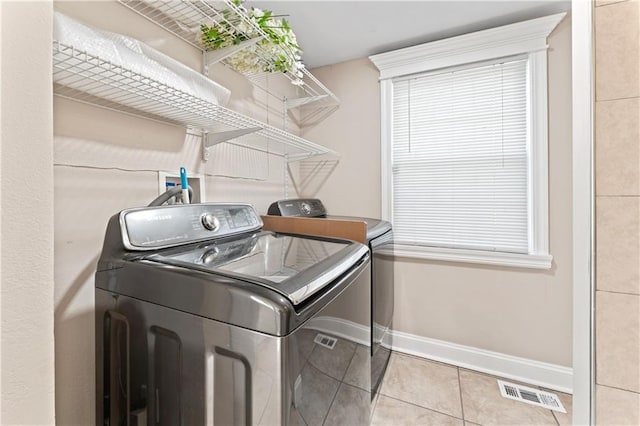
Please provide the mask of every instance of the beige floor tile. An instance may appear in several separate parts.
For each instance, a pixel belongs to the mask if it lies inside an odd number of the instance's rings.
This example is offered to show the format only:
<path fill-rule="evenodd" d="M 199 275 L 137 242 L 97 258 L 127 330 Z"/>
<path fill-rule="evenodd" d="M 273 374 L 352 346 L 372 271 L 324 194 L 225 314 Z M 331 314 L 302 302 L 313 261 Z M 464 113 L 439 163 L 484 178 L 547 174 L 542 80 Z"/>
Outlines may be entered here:
<path fill-rule="evenodd" d="M 603 100 L 636 97 L 640 96 L 640 33 L 640 1 L 628 1 L 595 8 L 596 86 L 596 100 Z"/>
<path fill-rule="evenodd" d="M 629 1 L 627 0 L 595 0 L 595 6 L 598 7 L 607 5 L 615 3 L 619 3 L 625 1 Z"/>
<path fill-rule="evenodd" d="M 372 419 L 372 426 L 427 426 L 431 425 L 446 426 L 463 426 L 462 420 L 433 411 L 418 406 L 381 395 L 378 400 Z"/>
<path fill-rule="evenodd" d="M 456 417 L 462 418 L 457 368 L 410 356 L 393 353 L 381 388 L 381 394 L 427 408 Z"/>
<path fill-rule="evenodd" d="M 596 195 L 640 195 L 640 98 L 632 98 L 601 102 L 597 102 L 595 115 L 596 123 L 595 147 L 596 179 Z"/>
<path fill-rule="evenodd" d="M 460 376 L 464 414 L 465 420 L 487 426 L 496 425 L 557 425 L 556 421 L 550 410 L 524 403 L 504 398 L 500 394 L 497 382 L 497 378 L 490 376 L 461 369 Z"/>
<path fill-rule="evenodd" d="M 611 388 L 604 386 L 596 386 L 596 425 L 601 426 L 620 426 L 624 425 L 635 426 L 640 425 L 640 394 Z"/>
<path fill-rule="evenodd" d="M 596 258 L 597 266 L 596 271 L 597 277 L 596 284 L 598 290 L 603 290 L 627 293 L 640 294 L 640 197 L 597 197 L 596 205 L 597 213 L 597 243 Z"/>
<path fill-rule="evenodd" d="M 552 390 L 546 389 L 542 389 L 548 392 L 556 394 L 559 398 L 564 407 L 567 412 L 563 413 L 558 411 L 552 411 L 553 414 L 557 421 L 560 426 L 569 426 L 573 424 L 572 421 L 573 412 L 572 411 L 572 395 L 559 392 Z"/>
<path fill-rule="evenodd" d="M 636 392 L 640 392 L 640 296 L 596 291 L 596 383 L 617 388 L 626 389 Z"/>

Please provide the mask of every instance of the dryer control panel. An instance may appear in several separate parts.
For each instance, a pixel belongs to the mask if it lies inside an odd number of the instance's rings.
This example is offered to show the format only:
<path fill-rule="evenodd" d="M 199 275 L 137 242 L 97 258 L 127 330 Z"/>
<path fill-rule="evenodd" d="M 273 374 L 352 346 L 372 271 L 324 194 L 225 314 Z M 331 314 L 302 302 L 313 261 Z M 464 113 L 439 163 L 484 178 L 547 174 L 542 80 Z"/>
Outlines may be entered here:
<path fill-rule="evenodd" d="M 298 199 L 280 200 L 273 203 L 270 206 L 267 213 L 269 215 L 292 217 L 326 217 L 326 209 L 320 200 L 307 198 L 308 199 Z"/>
<path fill-rule="evenodd" d="M 120 212 L 120 222 L 123 244 L 127 249 L 136 251 L 157 249 L 224 237 L 247 232 L 260 230 L 263 224 L 259 216 L 253 207 L 247 204 L 235 204 L 205 203 L 129 209 Z"/>

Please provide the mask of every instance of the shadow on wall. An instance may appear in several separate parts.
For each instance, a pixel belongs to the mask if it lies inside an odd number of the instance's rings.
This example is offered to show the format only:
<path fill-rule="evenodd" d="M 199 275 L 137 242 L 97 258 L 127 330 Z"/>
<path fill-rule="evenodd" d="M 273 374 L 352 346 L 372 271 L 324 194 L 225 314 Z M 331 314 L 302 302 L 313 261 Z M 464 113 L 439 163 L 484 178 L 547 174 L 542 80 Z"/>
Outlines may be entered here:
<path fill-rule="evenodd" d="M 322 122 L 329 116 L 339 109 L 339 105 L 332 105 L 330 98 L 325 106 L 321 103 L 324 101 L 319 101 L 308 107 L 303 106 L 301 107 L 299 117 L 292 114 L 289 115 L 294 121 L 302 130 L 314 127 L 316 125 Z"/>
<path fill-rule="evenodd" d="M 290 164 L 287 165 L 289 175 L 295 191 L 301 198 L 314 198 L 335 170 L 339 163 L 339 159 L 309 159 L 300 161 L 297 167 L 297 174 Z"/>
<path fill-rule="evenodd" d="M 95 371 L 95 357 L 87 355 L 95 352 L 94 329 L 94 309 L 89 309 L 70 313 L 70 307 L 73 301 L 80 293 L 89 289 L 93 295 L 93 286 L 86 283 L 93 283 L 96 266 L 99 256 L 95 255 L 91 260 L 79 273 L 55 308 L 54 317 L 55 321 L 54 332 L 56 337 L 55 352 L 55 375 L 56 383 L 73 383 L 76 388 L 62 387 L 56 386 L 56 412 L 58 421 L 65 423 L 65 419 L 92 419 L 95 415 L 95 375 L 86 376 L 88 359 L 91 364 L 91 372 Z M 82 400 L 63 396 L 66 394 L 81 396 Z M 77 377 L 73 382 L 69 382 L 69 377 Z M 68 349 L 75 348 L 74 352 Z"/>
<path fill-rule="evenodd" d="M 185 137 L 185 129 L 181 126 L 140 119 L 129 115 L 55 96 L 54 101 L 54 124 L 56 139 L 56 158 L 65 153 L 65 147 L 60 145 L 60 140 L 66 137 L 86 141 L 92 141 L 94 145 L 100 145 L 106 154 L 112 149 L 124 149 L 132 151 L 144 151 L 152 147 L 154 151 L 172 153 L 178 153 L 182 150 Z M 75 148 L 81 154 L 86 150 L 96 148 L 77 146 Z M 149 137 L 150 134 L 154 135 L 151 142 Z"/>

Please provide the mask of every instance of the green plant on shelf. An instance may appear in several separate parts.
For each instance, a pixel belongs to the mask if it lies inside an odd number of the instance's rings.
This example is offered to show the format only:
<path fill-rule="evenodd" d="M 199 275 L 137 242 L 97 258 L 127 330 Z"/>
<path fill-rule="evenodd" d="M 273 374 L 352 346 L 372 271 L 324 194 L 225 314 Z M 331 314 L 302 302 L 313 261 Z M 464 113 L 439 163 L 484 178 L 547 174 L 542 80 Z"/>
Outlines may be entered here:
<path fill-rule="evenodd" d="M 210 26 L 201 24 L 201 41 L 206 50 L 214 50 L 226 48 L 258 37 L 263 38 L 256 43 L 245 48 L 224 59 L 228 65 L 242 73 L 283 72 L 291 75 L 293 84 L 302 85 L 303 71 L 304 65 L 301 60 L 301 50 L 297 43 L 295 34 L 286 19 L 275 15 L 270 11 L 253 7 L 247 10 L 242 4 L 242 0 L 234 0 L 235 5 L 247 17 L 247 21 L 234 11 L 226 9 L 221 12 L 222 19 Z"/>

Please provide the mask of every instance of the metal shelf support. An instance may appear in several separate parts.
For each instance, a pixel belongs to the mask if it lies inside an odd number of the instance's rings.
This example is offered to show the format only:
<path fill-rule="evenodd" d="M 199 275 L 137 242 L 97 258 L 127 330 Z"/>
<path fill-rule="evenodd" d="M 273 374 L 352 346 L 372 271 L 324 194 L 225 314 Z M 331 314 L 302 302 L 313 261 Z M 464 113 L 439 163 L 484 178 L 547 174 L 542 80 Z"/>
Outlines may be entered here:
<path fill-rule="evenodd" d="M 211 51 L 204 51 L 203 56 L 203 74 L 208 75 L 209 70 L 209 66 L 219 62 L 236 53 L 259 42 L 262 38 L 254 38 L 252 39 L 246 40 L 236 45 L 231 46 L 224 48 Z"/>
<path fill-rule="evenodd" d="M 204 131 L 203 134 L 202 144 L 203 150 L 203 160 L 207 162 L 210 157 L 209 148 L 213 146 L 242 136 L 260 131 L 264 129 L 264 127 L 253 127 L 249 128 L 219 132 L 212 132 Z"/>

